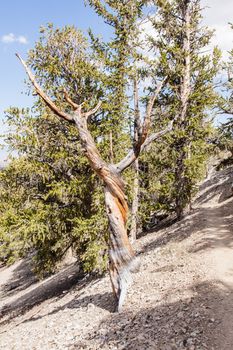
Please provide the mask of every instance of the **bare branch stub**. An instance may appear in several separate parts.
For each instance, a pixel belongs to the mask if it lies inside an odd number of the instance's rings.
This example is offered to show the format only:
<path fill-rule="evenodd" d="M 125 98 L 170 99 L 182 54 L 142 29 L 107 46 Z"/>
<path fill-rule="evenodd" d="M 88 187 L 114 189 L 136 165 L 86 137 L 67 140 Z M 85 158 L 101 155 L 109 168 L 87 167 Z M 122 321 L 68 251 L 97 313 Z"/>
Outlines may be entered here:
<path fill-rule="evenodd" d="M 73 101 L 68 94 L 68 93 L 64 88 L 63 92 L 64 90 L 64 96 L 67 102 L 71 105 L 74 110 L 77 110 L 79 106 L 79 105 L 74 102 Z"/>
<path fill-rule="evenodd" d="M 137 143 L 134 146 L 122 160 L 117 164 L 115 166 L 120 173 L 122 172 L 132 164 L 138 157 L 140 153 L 149 143 L 165 134 L 166 133 L 171 130 L 171 128 L 170 123 L 168 127 L 163 130 L 148 137 L 148 134 L 150 129 L 151 121 L 151 117 L 152 111 L 155 101 L 163 86 L 163 85 L 167 78 L 165 77 L 159 84 L 154 94 L 151 96 L 147 105 L 146 111 L 141 133 L 139 135 Z"/>
<path fill-rule="evenodd" d="M 88 119 L 90 116 L 95 114 L 99 109 L 101 105 L 101 101 L 99 101 L 95 107 L 89 111 L 84 113 L 85 118 Z"/>

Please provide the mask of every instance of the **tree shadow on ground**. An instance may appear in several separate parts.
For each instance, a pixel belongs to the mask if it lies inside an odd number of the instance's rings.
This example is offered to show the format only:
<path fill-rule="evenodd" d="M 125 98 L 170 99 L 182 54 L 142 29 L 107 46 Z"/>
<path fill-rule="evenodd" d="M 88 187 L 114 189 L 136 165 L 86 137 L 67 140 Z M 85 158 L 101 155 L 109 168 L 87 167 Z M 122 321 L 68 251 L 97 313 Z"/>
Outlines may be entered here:
<path fill-rule="evenodd" d="M 209 218 L 208 221 L 208 226 L 204 229 L 204 233 L 200 239 L 195 242 L 193 246 L 190 250 L 190 252 L 196 253 L 205 249 L 215 248 L 217 247 L 232 248 L 233 246 L 233 199 L 222 205 L 218 214 L 216 214 L 216 208 L 210 209 L 203 209 L 203 215 Z M 220 218 L 218 217 L 219 213 L 221 214 Z M 219 230 L 222 233 L 218 234 Z"/>
<path fill-rule="evenodd" d="M 222 205 L 221 210 L 220 208 L 222 221 L 218 225 L 217 229 L 226 229 L 225 239 L 223 237 L 223 245 L 227 240 L 230 246 L 232 242 L 232 231 L 228 228 L 233 227 L 231 215 L 232 215 L 233 198 L 232 194 L 233 172 L 233 167 L 229 167 L 216 174 L 210 179 L 203 182 L 200 187 L 200 193 L 196 198 L 193 204 L 193 208 L 185 216 L 181 221 L 177 221 L 172 215 L 157 225 L 155 229 L 147 231 L 145 235 L 155 233 L 155 239 L 147 244 L 140 250 L 138 254 L 143 254 L 151 250 L 164 246 L 170 242 L 181 242 L 189 237 L 199 231 L 201 232 L 207 225 L 207 221 L 208 217 L 215 217 L 218 210 L 217 208 L 200 207 L 201 205 L 205 206 L 207 202 L 215 197 L 218 197 L 218 203 Z M 214 243 L 214 239 L 208 242 L 204 240 L 196 249 L 197 252 L 199 249 L 210 248 L 210 244 Z M 214 229 L 217 221 L 208 220 L 208 225 L 210 229 Z"/>
<path fill-rule="evenodd" d="M 104 292 L 106 293 L 99 293 L 92 295 L 81 297 L 82 294 L 73 298 L 71 301 L 62 306 L 60 306 L 56 308 L 52 311 L 48 313 L 46 313 L 46 316 L 52 315 L 57 313 L 68 309 L 72 309 L 76 310 L 81 309 L 89 310 L 93 308 L 94 306 L 108 311 L 111 313 L 114 313 L 116 309 L 117 304 L 115 299 L 112 293 L 108 292 Z M 35 317 L 33 317 L 22 322 L 23 323 L 32 322 L 30 321 L 35 321 L 44 317 L 44 315 L 40 315 Z"/>
<path fill-rule="evenodd" d="M 21 296 L 17 297 L 13 301 L 6 304 L 0 309 L 0 320 L 2 319 L 1 323 L 5 323 L 14 318 L 25 313 L 30 310 L 35 306 L 40 304 L 49 299 L 56 297 L 60 298 L 65 296 L 69 292 L 71 288 L 75 286 L 75 290 L 80 290 L 86 286 L 91 283 L 95 283 L 99 278 L 95 276 L 89 276 L 83 277 L 83 274 L 81 273 L 77 264 L 74 264 L 63 269 L 55 275 L 46 279 L 45 280 L 34 285 L 33 288 L 28 288 L 31 289 Z"/>
<path fill-rule="evenodd" d="M 231 188 L 231 186 L 233 182 L 233 167 L 229 167 L 221 171 L 221 173 L 217 173 L 210 179 L 203 182 L 199 189 L 200 195 L 198 195 L 195 201 L 196 206 L 197 205 L 206 203 L 212 199 L 216 196 L 219 196 L 219 203 L 223 202 L 224 201 L 230 197 L 232 193 Z"/>
<path fill-rule="evenodd" d="M 207 202 L 212 200 L 213 198 L 217 196 L 219 197 L 218 202 L 221 203 L 226 200 L 232 197 L 233 172 L 233 167 L 228 167 L 220 172 L 216 172 L 214 176 L 206 180 L 200 185 L 199 189 L 199 193 L 192 204 L 192 207 L 196 207 Z M 169 215 L 168 217 L 161 221 L 153 227 L 149 229 L 139 233 L 138 238 L 143 237 L 151 233 L 155 233 L 161 230 L 169 228 L 177 223 L 178 225 L 187 219 L 199 210 L 192 209 L 188 211 L 188 207 L 185 211 L 185 218 L 181 221 L 177 221 L 175 213 Z"/>
<path fill-rule="evenodd" d="M 227 179 L 218 189 L 220 195 L 219 200 L 220 205 L 217 207 L 203 207 L 194 209 L 182 220 L 165 229 L 154 239 L 143 247 L 138 255 L 147 253 L 147 252 L 166 245 L 170 242 L 180 242 L 186 239 L 192 235 L 198 234 L 196 238 L 198 240 L 190 251 L 195 252 L 213 247 L 215 245 L 221 245 L 227 247 L 233 247 L 233 196 L 229 197 L 230 187 L 232 183 L 232 179 Z M 210 234 L 220 230 L 222 235 Z M 200 204 L 199 197 L 197 202 Z M 205 202 L 204 198 L 201 203 Z M 198 239 L 198 235 L 200 235 L 200 239 Z M 205 234 L 203 238 L 203 233 Z"/>
<path fill-rule="evenodd" d="M 187 299 L 179 300 L 173 303 L 163 300 L 161 304 L 155 307 L 142 308 L 133 311 L 127 310 L 117 314 L 110 315 L 102 322 L 100 327 L 94 330 L 88 339 L 76 343 L 74 349 L 89 349 L 94 348 L 105 349 L 138 350 L 162 350 L 185 349 L 232 349 L 225 347 L 215 347 L 216 341 L 212 334 L 218 334 L 218 329 L 221 329 L 221 324 L 223 317 L 221 313 L 224 306 L 229 304 L 232 309 L 233 291 L 228 287 L 215 281 L 202 283 L 191 287 L 194 297 Z M 170 294 L 174 293 L 171 289 Z"/>
<path fill-rule="evenodd" d="M 26 289 L 36 282 L 38 282 L 38 279 L 34 273 L 33 273 L 31 265 L 31 258 L 27 258 L 27 259 L 22 260 L 18 266 L 14 269 L 12 279 L 3 286 L 1 294 L 3 297 L 7 297 L 12 295 L 18 292 Z"/>

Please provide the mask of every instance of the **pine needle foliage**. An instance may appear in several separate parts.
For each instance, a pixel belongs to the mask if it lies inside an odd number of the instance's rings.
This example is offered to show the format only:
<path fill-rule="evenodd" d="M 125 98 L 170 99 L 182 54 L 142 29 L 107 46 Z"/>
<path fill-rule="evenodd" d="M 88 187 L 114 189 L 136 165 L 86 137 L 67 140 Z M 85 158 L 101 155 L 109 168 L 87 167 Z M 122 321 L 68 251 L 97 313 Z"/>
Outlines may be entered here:
<path fill-rule="evenodd" d="M 157 7 L 157 15 L 151 18 L 152 25 L 157 35 L 149 38 L 152 50 L 158 54 L 159 58 L 157 65 L 156 73 L 159 77 L 166 78 L 167 83 L 160 96 L 155 112 L 155 129 L 167 122 L 167 120 L 175 118 L 173 132 L 167 136 L 162 144 L 153 145 L 145 160 L 148 168 L 149 179 L 147 185 L 144 191 L 148 201 L 150 196 L 154 204 L 150 211 L 146 200 L 145 207 L 142 211 L 166 213 L 175 212 L 179 220 L 182 216 L 185 208 L 190 202 L 197 189 L 197 184 L 204 172 L 204 166 L 210 149 L 208 141 L 212 128 L 208 112 L 216 105 L 216 95 L 214 91 L 214 79 L 219 68 L 220 52 L 216 47 L 211 54 L 205 53 L 205 48 L 209 44 L 213 33 L 201 24 L 202 19 L 200 1 L 188 0 L 172 0 L 170 1 L 155 1 L 154 3 Z M 156 181 L 149 181 L 151 179 Z"/>

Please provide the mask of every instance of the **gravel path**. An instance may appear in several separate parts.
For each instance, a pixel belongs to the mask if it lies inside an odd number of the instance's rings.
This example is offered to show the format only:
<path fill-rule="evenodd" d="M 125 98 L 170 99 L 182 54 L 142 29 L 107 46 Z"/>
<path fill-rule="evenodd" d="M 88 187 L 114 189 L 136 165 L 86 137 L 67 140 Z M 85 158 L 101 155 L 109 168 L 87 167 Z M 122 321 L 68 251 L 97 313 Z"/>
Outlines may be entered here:
<path fill-rule="evenodd" d="M 106 350 L 167 350 L 184 349 L 195 350 L 233 350 L 233 218 L 232 211 L 233 197 L 229 197 L 232 182 L 233 168 L 228 168 L 203 183 L 191 213 L 180 222 L 142 237 L 135 245 L 141 261 L 141 270 L 133 276 L 133 281 L 123 310 L 120 314 L 113 313 L 114 305 L 108 276 L 100 279 L 94 279 L 87 276 L 81 279 L 76 265 L 69 265 L 57 274 L 43 281 L 37 281 L 31 272 L 28 261 L 22 261 L 9 268 L 0 268 L 0 314 L 1 318 L 0 333 L 0 349 L 15 350 L 101 349 Z"/>

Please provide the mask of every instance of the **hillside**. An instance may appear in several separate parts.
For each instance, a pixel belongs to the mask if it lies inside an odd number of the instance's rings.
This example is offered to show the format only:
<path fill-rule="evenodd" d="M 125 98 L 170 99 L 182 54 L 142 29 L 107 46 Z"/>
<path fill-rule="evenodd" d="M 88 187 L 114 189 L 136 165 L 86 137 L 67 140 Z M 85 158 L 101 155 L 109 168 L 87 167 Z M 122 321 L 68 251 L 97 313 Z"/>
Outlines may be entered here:
<path fill-rule="evenodd" d="M 233 180 L 233 168 L 228 168 L 213 175 L 202 184 L 192 210 L 182 221 L 148 234 L 137 241 L 136 248 L 141 260 L 141 270 L 133 276 L 133 281 L 123 311 L 119 314 L 113 313 L 114 305 L 108 276 L 96 280 L 88 276 L 80 279 L 76 265 L 69 265 L 56 275 L 38 282 L 31 272 L 28 261 L 21 261 L 10 267 L 2 267 L 0 271 L 1 320 L 0 349 L 14 350 L 61 349 L 147 350 L 200 349 L 229 350 L 233 348 L 233 221 L 231 188 Z"/>

